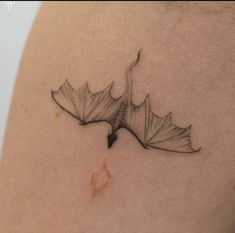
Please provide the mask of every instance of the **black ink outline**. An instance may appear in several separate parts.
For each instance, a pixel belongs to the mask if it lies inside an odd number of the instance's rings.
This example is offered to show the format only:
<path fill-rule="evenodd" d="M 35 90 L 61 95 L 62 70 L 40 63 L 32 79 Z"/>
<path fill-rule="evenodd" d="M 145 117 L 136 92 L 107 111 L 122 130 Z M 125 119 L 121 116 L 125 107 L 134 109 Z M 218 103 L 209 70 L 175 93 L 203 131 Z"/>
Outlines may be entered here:
<path fill-rule="evenodd" d="M 143 103 L 139 105 L 134 105 L 132 101 L 132 85 L 131 70 L 139 63 L 140 57 L 140 49 L 139 51 L 136 60 L 128 66 L 125 73 L 126 75 L 126 86 L 123 94 L 118 98 L 112 98 L 111 93 L 114 81 L 102 91 L 92 93 L 90 90 L 87 82 L 80 88 L 76 90 L 70 85 L 67 79 L 63 85 L 56 91 L 51 91 L 51 95 L 54 101 L 65 111 L 80 121 L 80 125 L 102 122 L 110 123 L 112 131 L 107 135 L 108 143 L 109 149 L 117 139 L 117 131 L 122 128 L 128 130 L 138 141 L 145 149 L 151 148 L 180 153 L 192 153 L 200 151 L 201 148 L 197 149 L 193 149 L 190 136 L 191 125 L 185 128 L 181 128 L 173 124 L 171 120 L 171 112 L 164 117 L 160 117 L 152 112 L 151 108 L 149 95 L 147 95 Z M 180 149 L 171 149 L 167 144 L 172 145 L 175 143 L 184 143 Z M 166 143 L 166 146 L 156 146 L 160 143 Z M 142 110 L 141 108 L 144 108 L 144 119 L 142 119 Z M 162 135 L 163 139 L 154 139 Z M 147 134 L 155 129 L 155 131 L 150 135 Z M 138 131 L 144 127 L 143 132 Z M 136 122 L 140 119 L 141 117 L 141 122 Z M 71 111 L 67 110 L 72 107 Z M 78 105 L 83 105 L 79 107 Z"/>

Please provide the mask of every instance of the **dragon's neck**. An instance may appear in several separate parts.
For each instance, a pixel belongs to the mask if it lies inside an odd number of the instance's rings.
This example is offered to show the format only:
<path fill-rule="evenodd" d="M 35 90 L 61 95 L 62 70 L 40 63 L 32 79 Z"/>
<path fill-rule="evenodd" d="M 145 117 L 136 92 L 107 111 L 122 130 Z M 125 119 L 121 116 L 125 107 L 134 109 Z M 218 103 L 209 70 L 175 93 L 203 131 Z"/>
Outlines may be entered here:
<path fill-rule="evenodd" d="M 128 103 L 131 101 L 132 97 L 132 81 L 131 76 L 127 76 L 129 77 L 126 77 L 126 85 L 124 95 L 124 99 L 126 99 Z"/>

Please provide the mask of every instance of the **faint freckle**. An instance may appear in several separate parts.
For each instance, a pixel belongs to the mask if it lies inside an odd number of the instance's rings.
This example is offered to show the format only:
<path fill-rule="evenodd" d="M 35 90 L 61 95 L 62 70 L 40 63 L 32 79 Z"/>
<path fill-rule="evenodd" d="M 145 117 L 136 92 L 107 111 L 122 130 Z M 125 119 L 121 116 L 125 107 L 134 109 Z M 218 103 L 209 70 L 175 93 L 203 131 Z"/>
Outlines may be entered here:
<path fill-rule="evenodd" d="M 60 115 L 58 111 L 56 114 L 56 117 L 60 117 L 58 116 Z"/>
<path fill-rule="evenodd" d="M 20 108 L 25 114 L 28 110 L 28 108 L 24 105 L 26 104 L 21 104 L 20 107 Z"/>
<path fill-rule="evenodd" d="M 235 183 L 232 188 L 235 192 Z"/>

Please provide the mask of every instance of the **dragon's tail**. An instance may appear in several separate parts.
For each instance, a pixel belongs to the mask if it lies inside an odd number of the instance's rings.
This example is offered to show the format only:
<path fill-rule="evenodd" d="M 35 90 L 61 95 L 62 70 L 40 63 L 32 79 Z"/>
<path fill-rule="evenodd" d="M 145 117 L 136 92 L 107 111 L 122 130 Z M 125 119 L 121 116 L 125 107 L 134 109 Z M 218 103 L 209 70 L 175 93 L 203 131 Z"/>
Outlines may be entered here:
<path fill-rule="evenodd" d="M 137 56 L 136 60 L 128 66 L 125 72 L 126 78 L 126 86 L 124 94 L 126 97 L 127 95 L 128 101 L 131 101 L 132 95 L 132 85 L 131 72 L 133 68 L 137 65 L 140 59 L 140 54 L 141 50 L 139 50 Z"/>

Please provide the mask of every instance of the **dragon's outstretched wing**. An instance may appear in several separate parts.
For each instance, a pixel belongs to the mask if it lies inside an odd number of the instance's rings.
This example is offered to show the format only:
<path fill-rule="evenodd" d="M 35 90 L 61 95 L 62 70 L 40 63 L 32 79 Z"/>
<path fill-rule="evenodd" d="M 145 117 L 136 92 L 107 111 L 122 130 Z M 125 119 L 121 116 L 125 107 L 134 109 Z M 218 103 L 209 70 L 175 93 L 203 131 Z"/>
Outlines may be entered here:
<path fill-rule="evenodd" d="M 126 116 L 124 122 L 125 127 L 137 138 L 144 147 L 150 147 L 169 151 L 189 153 L 195 152 L 201 149 L 194 150 L 192 146 L 190 138 L 190 133 L 191 125 L 185 128 L 181 128 L 172 123 L 171 118 L 171 113 L 170 113 L 164 117 L 160 117 L 156 115 L 151 111 L 149 95 L 141 105 L 137 106 L 131 103 L 127 109 Z"/>
<path fill-rule="evenodd" d="M 77 90 L 74 89 L 67 80 L 66 80 L 62 86 L 60 87 L 58 91 L 52 91 L 52 97 L 57 104 L 64 110 L 76 118 L 83 124 L 96 122 L 101 121 L 105 121 L 110 122 L 120 105 L 119 99 L 114 99 L 111 95 L 111 91 L 113 84 L 113 82 L 102 91 L 95 93 L 91 93 L 88 86 L 88 83 L 85 83 L 82 87 Z"/>

